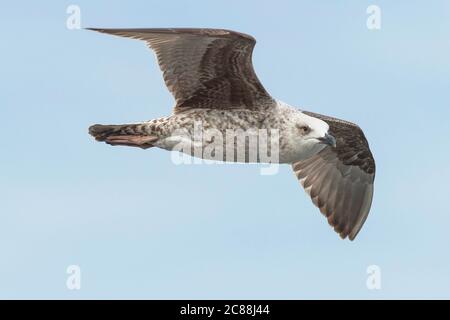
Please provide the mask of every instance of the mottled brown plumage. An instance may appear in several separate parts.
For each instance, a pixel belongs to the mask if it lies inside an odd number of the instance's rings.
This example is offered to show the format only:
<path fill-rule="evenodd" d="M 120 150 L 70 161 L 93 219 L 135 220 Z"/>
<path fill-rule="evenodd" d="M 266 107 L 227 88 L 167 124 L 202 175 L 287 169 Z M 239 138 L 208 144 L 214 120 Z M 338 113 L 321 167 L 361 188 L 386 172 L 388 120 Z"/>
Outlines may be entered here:
<path fill-rule="evenodd" d="M 327 218 L 331 226 L 344 238 L 348 236 L 353 241 L 366 219 L 370 209 L 373 195 L 373 184 L 375 176 L 375 163 L 367 141 L 363 132 L 358 126 L 350 122 L 331 117 L 304 111 L 304 113 L 327 122 L 329 126 L 329 131 L 336 139 L 336 147 L 327 147 L 316 155 L 309 159 L 293 163 L 293 169 L 305 189 L 309 194 L 313 202 Z"/>
<path fill-rule="evenodd" d="M 346 165 L 352 165 L 357 166 L 366 173 L 371 174 L 375 174 L 375 163 L 366 138 L 363 132 L 359 126 L 350 122 L 343 120 L 307 111 L 303 111 L 303 113 L 327 122 L 330 127 L 329 131 L 336 139 L 336 146 L 333 150 L 341 161 Z"/>
<path fill-rule="evenodd" d="M 192 108 L 219 108 L 228 109 L 245 107 L 249 109 L 257 109 L 263 106 L 273 103 L 273 100 L 259 81 L 254 71 L 252 63 L 252 53 L 256 42 L 254 38 L 248 35 L 229 30 L 180 28 L 176 29 L 88 29 L 109 34 L 143 40 L 156 54 L 166 85 L 176 99 L 175 112 L 179 112 Z"/>
<path fill-rule="evenodd" d="M 139 147 L 145 149 L 153 146 L 172 151 L 174 141 L 178 143 L 176 131 L 184 129 L 191 133 L 195 122 L 200 121 L 206 129 L 215 129 L 224 134 L 229 128 L 234 130 L 261 129 L 268 130 L 275 129 L 279 130 L 279 163 L 289 163 L 311 199 L 342 238 L 354 239 L 365 221 L 371 206 L 375 173 L 375 163 L 364 134 L 358 126 L 346 121 L 310 112 L 303 112 L 271 97 L 257 78 L 252 63 L 252 52 L 256 42 L 251 36 L 233 31 L 216 29 L 91 29 L 96 31 L 145 41 L 155 53 L 166 84 L 175 99 L 174 113 L 167 117 L 135 124 L 117 125 L 93 125 L 88 131 L 98 140 L 109 144 Z"/>

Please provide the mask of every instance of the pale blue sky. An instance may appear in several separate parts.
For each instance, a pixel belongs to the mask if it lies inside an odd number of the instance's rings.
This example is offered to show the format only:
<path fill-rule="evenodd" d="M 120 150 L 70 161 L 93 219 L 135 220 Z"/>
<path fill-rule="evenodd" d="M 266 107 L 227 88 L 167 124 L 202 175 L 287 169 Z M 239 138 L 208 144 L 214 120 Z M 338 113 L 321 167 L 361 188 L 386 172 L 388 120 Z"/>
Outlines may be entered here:
<path fill-rule="evenodd" d="M 0 91 L 1 146 L 0 169 L 0 298 L 288 298 L 450 298 L 450 211 L 448 207 L 450 172 L 449 128 L 450 104 L 450 2 L 446 1 L 350 1 L 79 1 L 3 2 L 0 11 L 1 62 Z M 66 6 L 77 3 L 81 9 L 83 27 L 219 27 L 249 33 L 258 40 L 253 59 L 259 77 L 272 96 L 302 108 L 357 122 L 365 131 L 377 162 L 376 188 L 372 211 L 356 242 L 341 241 L 301 189 L 287 165 L 276 176 L 260 176 L 258 166 L 220 165 L 174 166 L 169 153 L 156 149 L 115 148 L 94 142 L 86 131 L 92 123 L 126 123 L 168 115 L 173 102 L 153 57 L 143 43 L 81 30 L 66 30 Z M 382 28 L 378 32 L 366 29 L 366 7 L 372 3 L 382 7 Z M 382 290 L 372 292 L 366 288 L 366 268 L 373 263 L 381 267 Z M 82 269 L 82 287 L 79 292 L 66 289 L 66 268 L 73 263 Z"/>

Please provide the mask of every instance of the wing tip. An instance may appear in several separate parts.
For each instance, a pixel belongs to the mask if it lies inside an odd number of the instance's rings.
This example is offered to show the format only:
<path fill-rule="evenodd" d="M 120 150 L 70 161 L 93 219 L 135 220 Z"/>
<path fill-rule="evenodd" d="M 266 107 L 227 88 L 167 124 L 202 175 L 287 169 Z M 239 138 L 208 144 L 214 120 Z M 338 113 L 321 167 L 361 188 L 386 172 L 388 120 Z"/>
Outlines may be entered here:
<path fill-rule="evenodd" d="M 354 241 L 357 236 L 362 229 L 364 222 L 363 222 L 359 225 L 354 226 L 352 230 L 349 232 L 348 237 L 350 241 Z M 367 219 L 367 214 L 366 217 Z M 365 222 L 365 219 L 364 220 Z"/>
<path fill-rule="evenodd" d="M 119 36 L 134 38 L 132 33 L 139 33 L 143 34 L 147 33 L 164 34 L 189 34 L 193 36 L 199 36 L 222 37 L 236 37 L 244 39 L 251 42 L 251 43 L 256 44 L 256 39 L 252 36 L 248 34 L 232 30 L 226 29 L 197 28 L 105 28 L 85 27 L 84 30 L 94 31 L 97 32 Z"/>
<path fill-rule="evenodd" d="M 99 28 L 91 27 L 87 27 L 82 29 L 92 31 L 103 33 L 106 33 L 113 34 L 121 29 L 107 28 Z"/>
<path fill-rule="evenodd" d="M 105 33 L 118 31 L 139 32 L 167 33 L 171 34 L 184 33 L 195 35 L 220 36 L 225 36 L 230 35 L 239 36 L 246 39 L 257 42 L 253 36 L 249 34 L 228 29 L 224 29 L 216 28 L 218 29 L 210 28 L 105 28 L 87 27 L 82 29 L 100 32 L 105 32 Z"/>
<path fill-rule="evenodd" d="M 367 219 L 372 205 L 373 197 L 373 184 L 369 184 L 369 190 L 366 194 L 366 198 L 363 203 L 361 212 L 360 213 L 360 219 L 356 224 L 351 231 L 349 236 L 350 240 L 354 240 L 361 230 Z"/>
<path fill-rule="evenodd" d="M 85 30 L 99 32 L 99 33 L 114 34 L 114 32 L 108 32 L 109 30 L 111 31 L 115 29 L 96 28 L 90 27 L 85 27 L 87 28 L 82 28 Z"/>
<path fill-rule="evenodd" d="M 105 28 L 99 28 L 91 27 L 87 27 L 82 29 L 92 31 L 103 33 L 111 34 L 115 34 L 126 31 L 133 30 L 135 29 L 131 29 Z"/>

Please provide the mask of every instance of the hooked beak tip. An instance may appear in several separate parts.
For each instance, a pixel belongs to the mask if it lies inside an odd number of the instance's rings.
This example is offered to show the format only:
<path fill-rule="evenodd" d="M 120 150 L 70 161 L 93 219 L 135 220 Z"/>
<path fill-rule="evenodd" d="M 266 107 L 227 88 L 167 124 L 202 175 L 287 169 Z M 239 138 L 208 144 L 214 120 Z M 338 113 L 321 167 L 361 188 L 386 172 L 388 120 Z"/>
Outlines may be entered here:
<path fill-rule="evenodd" d="M 321 143 L 329 145 L 333 147 L 334 149 L 336 146 L 336 139 L 331 135 L 327 133 L 324 136 L 324 137 L 318 139 Z"/>

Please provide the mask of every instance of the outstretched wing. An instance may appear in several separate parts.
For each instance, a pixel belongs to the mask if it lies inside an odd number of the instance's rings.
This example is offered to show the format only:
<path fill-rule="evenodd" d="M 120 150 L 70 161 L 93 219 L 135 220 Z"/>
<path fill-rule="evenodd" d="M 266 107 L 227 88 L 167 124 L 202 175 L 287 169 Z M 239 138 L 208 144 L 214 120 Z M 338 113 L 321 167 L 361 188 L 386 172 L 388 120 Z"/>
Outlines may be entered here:
<path fill-rule="evenodd" d="M 248 35 L 228 30 L 214 29 L 104 29 L 88 28 L 88 29 L 109 34 L 143 40 L 156 54 L 166 85 L 176 100 L 175 112 L 180 112 L 189 108 L 219 108 L 223 109 L 236 108 L 243 108 L 256 109 L 261 106 L 273 104 L 273 100 L 259 81 L 254 71 L 252 63 L 252 52 L 256 42 L 254 38 Z"/>
<path fill-rule="evenodd" d="M 329 131 L 336 139 L 336 147 L 327 147 L 316 155 L 306 160 L 297 162 L 292 164 L 294 172 L 314 203 L 327 218 L 329 223 L 342 238 L 354 239 L 362 227 L 368 215 L 372 202 L 375 173 L 375 162 L 364 134 L 358 126 L 349 122 L 309 112 L 303 112 L 309 115 L 320 119 L 328 123 L 330 127 Z"/>

